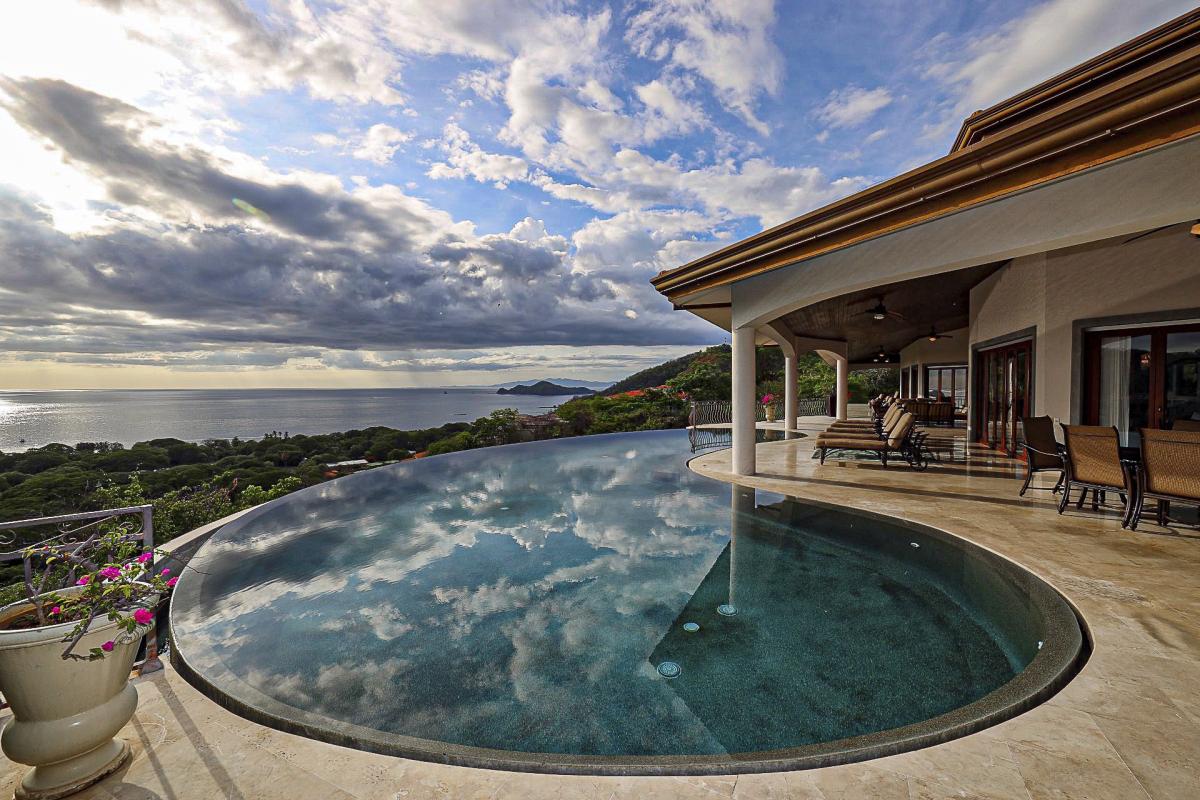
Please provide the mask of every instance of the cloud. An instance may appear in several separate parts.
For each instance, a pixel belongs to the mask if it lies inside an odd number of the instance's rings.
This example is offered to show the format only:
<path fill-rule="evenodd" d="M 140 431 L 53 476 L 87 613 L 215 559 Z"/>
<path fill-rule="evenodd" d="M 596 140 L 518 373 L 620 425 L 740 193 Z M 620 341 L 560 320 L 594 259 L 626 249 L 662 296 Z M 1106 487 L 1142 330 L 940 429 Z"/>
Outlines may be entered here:
<path fill-rule="evenodd" d="M 645 129 L 642 141 L 653 142 L 666 136 L 685 134 L 708 125 L 708 119 L 702 108 L 683 99 L 682 95 L 691 89 L 684 82 L 659 78 L 634 88 L 635 94 L 646 107 Z"/>
<path fill-rule="evenodd" d="M 388 48 L 381 47 L 374 28 L 362 20 L 329 11 L 319 11 L 303 3 L 293 3 L 271 15 L 271 25 L 243 3 L 220 0 L 200 0 L 182 5 L 156 0 L 93 0 L 94 4 L 118 14 L 130 42 L 150 42 L 179 65 L 171 70 L 177 80 L 200 83 L 192 89 L 232 91 L 241 94 L 257 94 L 270 89 L 288 90 L 302 85 L 314 97 L 336 101 L 375 102 L 390 105 L 403 103 L 403 97 L 396 87 L 400 77 L 398 60 Z"/>
<path fill-rule="evenodd" d="M 855 127 L 864 123 L 879 111 L 892 103 L 893 99 L 890 92 L 886 88 L 864 89 L 855 85 L 831 92 L 826 102 L 817 112 L 818 119 L 833 128 Z"/>
<path fill-rule="evenodd" d="M 768 134 L 768 127 L 755 116 L 754 107 L 761 93 L 773 94 L 779 89 L 783 73 L 783 58 L 771 39 L 775 19 L 774 0 L 742 0 L 736 3 L 711 3 L 698 0 L 658 0 L 628 19 L 625 37 L 639 57 L 668 63 L 692 72 L 710 83 L 721 102 L 760 134 Z"/>
<path fill-rule="evenodd" d="M 863 141 L 864 144 L 869 144 L 879 140 L 887 136 L 889 132 L 889 128 L 880 128 L 869 134 Z"/>
<path fill-rule="evenodd" d="M 1122 0 L 1050 0 L 1034 6 L 1022 15 L 992 32 L 962 42 L 943 40 L 937 43 L 945 54 L 929 65 L 925 74 L 949 86 L 955 95 L 950 107 L 942 119 L 927 130 L 927 136 L 939 136 L 958 126 L 962 119 L 977 110 L 984 109 L 1112 47 L 1143 31 L 1148 30 L 1192 8 L 1194 4 L 1183 0 L 1148 0 L 1131 4 Z"/>
<path fill-rule="evenodd" d="M 402 145 L 413 139 L 413 134 L 384 123 L 375 123 L 364 132 L 343 138 L 327 133 L 317 134 L 312 138 L 320 145 L 331 148 L 337 148 L 357 159 L 369 161 L 380 166 L 388 165 Z"/>
<path fill-rule="evenodd" d="M 470 178 L 483 183 L 490 183 L 498 189 L 505 189 L 511 181 L 526 180 L 529 175 L 529 166 L 525 160 L 516 156 L 486 152 L 473 142 L 467 132 L 453 121 L 445 126 L 440 146 L 446 157 L 445 161 L 432 164 L 426 174 L 433 179 Z"/>
<path fill-rule="evenodd" d="M 57 81 L 4 80 L 4 109 L 26 130 L 53 148 L 68 165 L 91 176 L 102 190 L 106 224 L 73 236 L 57 229 L 50 211 L 11 191 L 0 191 L 0 251 L 23 255 L 0 263 L 0 339 L 8 353 L 93 353 L 129 359 L 146 352 L 204 352 L 260 348 L 379 350 L 421 347 L 445 349 L 560 344 L 628 345 L 702 343 L 700 327 L 678 324 L 664 306 L 632 327 L 621 312 L 631 304 L 605 280 L 571 266 L 567 238 L 550 234 L 538 220 L 521 220 L 510 232 L 486 235 L 390 185 L 361 182 L 349 189 L 333 176 L 299 171 L 273 172 L 255 160 L 233 157 L 195 142 L 162 141 L 155 117 L 128 104 Z M 234 197 L 266 213 L 252 216 L 232 202 Z M 640 286 L 633 290 L 649 299 L 653 290 Z"/>

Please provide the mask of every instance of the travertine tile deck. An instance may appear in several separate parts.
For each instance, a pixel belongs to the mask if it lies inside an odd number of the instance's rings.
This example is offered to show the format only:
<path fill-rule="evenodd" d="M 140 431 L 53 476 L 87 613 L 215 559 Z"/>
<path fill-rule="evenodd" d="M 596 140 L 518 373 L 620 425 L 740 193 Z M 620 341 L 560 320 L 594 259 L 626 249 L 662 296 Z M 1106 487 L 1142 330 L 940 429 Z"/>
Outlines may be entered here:
<path fill-rule="evenodd" d="M 534 775 L 450 767 L 374 755 L 320 743 L 252 724 L 218 707 L 170 670 L 137 680 L 141 702 L 135 719 L 120 733 L 135 749 L 131 764 L 78 797 L 85 798 L 454 798 L 846 798 L 999 798 L 1200 799 L 1200 530 L 1143 525 L 1137 532 L 1122 531 L 1117 512 L 1070 511 L 1062 517 L 1055 515 L 1049 491 L 1018 499 L 1014 463 L 963 444 L 961 438 L 945 432 L 940 445 L 959 458 L 921 473 L 863 462 L 818 464 L 811 459 L 811 439 L 773 442 L 758 446 L 759 475 L 738 482 L 769 490 L 891 514 L 953 532 L 1013 559 L 1057 586 L 1080 610 L 1094 638 L 1094 652 L 1079 676 L 1049 702 L 1003 724 L 947 744 L 872 761 L 805 772 L 701 778 L 620 778 Z M 727 451 L 700 456 L 690 466 L 701 473 L 729 481 Z M 23 768 L 0 760 L 0 790 L 9 796 Z M 808 420 L 806 427 L 819 430 L 822 420 Z"/>

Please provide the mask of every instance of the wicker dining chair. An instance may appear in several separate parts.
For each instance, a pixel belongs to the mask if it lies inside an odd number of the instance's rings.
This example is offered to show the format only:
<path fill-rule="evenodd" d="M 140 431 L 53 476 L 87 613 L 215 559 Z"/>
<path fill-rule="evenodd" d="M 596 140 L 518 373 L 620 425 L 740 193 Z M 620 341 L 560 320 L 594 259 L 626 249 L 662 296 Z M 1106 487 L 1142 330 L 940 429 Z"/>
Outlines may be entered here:
<path fill-rule="evenodd" d="M 1191 432 L 1200 431 L 1200 420 L 1194 419 L 1176 419 L 1172 424 L 1171 430 L 1176 431 L 1184 431 Z"/>
<path fill-rule="evenodd" d="M 1144 503 L 1148 497 L 1157 501 L 1157 525 L 1166 525 L 1169 502 L 1200 505 L 1200 430 L 1171 430 L 1141 429 L 1142 459 L 1138 475 L 1138 497 L 1129 521 L 1129 528 L 1135 530 L 1141 516 Z"/>
<path fill-rule="evenodd" d="M 1063 485 L 1066 473 L 1065 455 L 1062 447 L 1055 438 L 1052 418 L 1050 416 L 1024 417 L 1022 422 L 1026 460 L 1026 476 L 1018 496 L 1024 496 L 1029 489 L 1034 474 L 1041 472 L 1058 472 L 1058 478 L 1051 491 L 1055 495 Z M 1031 487 L 1043 491 L 1046 487 Z"/>
<path fill-rule="evenodd" d="M 1134 486 L 1130 470 L 1122 463 L 1119 453 L 1119 435 L 1116 427 L 1094 426 L 1079 426 L 1062 424 L 1066 454 L 1063 493 L 1057 510 L 1061 515 L 1069 502 L 1072 489 L 1081 489 L 1076 507 L 1081 509 L 1088 491 L 1092 490 L 1092 508 L 1097 509 L 1104 492 L 1114 490 L 1118 492 L 1125 506 L 1122 528 L 1127 526 L 1133 510 Z"/>

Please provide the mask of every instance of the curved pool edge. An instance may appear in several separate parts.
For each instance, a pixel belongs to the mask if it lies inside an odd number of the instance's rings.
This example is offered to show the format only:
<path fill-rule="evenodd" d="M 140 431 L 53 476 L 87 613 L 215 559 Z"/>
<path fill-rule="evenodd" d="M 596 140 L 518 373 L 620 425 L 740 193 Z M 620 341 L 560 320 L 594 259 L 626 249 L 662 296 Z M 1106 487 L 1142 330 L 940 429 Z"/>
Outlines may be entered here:
<path fill-rule="evenodd" d="M 616 776 L 691 776 L 748 774 L 813 769 L 869 760 L 934 746 L 975 733 L 1018 716 L 1045 702 L 1069 683 L 1087 661 L 1092 640 L 1083 617 L 1064 594 L 1030 568 L 967 537 L 907 518 L 800 497 L 801 502 L 904 526 L 973 551 L 1010 580 L 1026 590 L 1049 630 L 1048 643 L 1027 667 L 1002 686 L 970 704 L 914 724 L 855 737 L 792 748 L 736 754 L 679 756 L 590 756 L 498 750 L 388 734 L 300 710 L 304 720 L 295 719 L 297 710 L 242 684 L 240 688 L 251 696 L 252 703 L 230 696 L 190 664 L 183 646 L 172 637 L 171 663 L 187 681 L 220 706 L 248 720 L 281 731 L 332 744 L 380 754 L 454 766 L 550 774 Z M 702 472 L 692 466 L 703 454 L 681 460 L 682 465 L 708 480 L 755 488 L 752 484 Z M 252 509 L 244 519 L 251 519 L 278 500 Z"/>

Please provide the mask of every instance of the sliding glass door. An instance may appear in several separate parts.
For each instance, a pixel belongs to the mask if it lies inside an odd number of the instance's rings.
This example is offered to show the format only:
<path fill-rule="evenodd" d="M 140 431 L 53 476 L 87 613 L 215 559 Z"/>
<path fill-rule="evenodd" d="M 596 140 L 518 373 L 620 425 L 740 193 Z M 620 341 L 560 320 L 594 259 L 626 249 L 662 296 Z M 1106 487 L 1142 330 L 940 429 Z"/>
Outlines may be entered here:
<path fill-rule="evenodd" d="M 1200 343 L 1200 330 L 1167 332 L 1164 341 L 1164 367 L 1161 423 L 1164 427 L 1178 420 L 1200 420 Z"/>
<path fill-rule="evenodd" d="M 1087 423 L 1117 427 L 1123 444 L 1135 446 L 1140 443 L 1139 428 L 1170 428 L 1177 419 L 1200 420 L 1200 325 L 1178 325 L 1089 332 L 1085 336 L 1086 371 L 1084 417 Z"/>
<path fill-rule="evenodd" d="M 1011 456 L 1018 456 L 1023 439 L 1023 418 L 1031 414 L 1032 367 L 1033 363 L 1032 342 L 1028 340 L 977 352 L 977 364 L 976 398 L 977 440 L 989 447 L 1000 450 Z"/>

